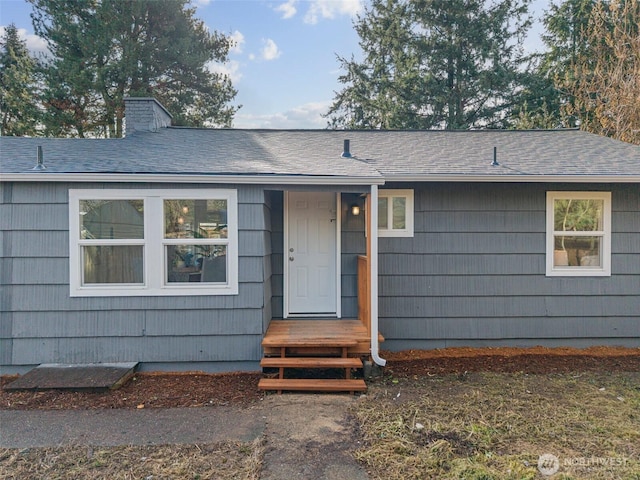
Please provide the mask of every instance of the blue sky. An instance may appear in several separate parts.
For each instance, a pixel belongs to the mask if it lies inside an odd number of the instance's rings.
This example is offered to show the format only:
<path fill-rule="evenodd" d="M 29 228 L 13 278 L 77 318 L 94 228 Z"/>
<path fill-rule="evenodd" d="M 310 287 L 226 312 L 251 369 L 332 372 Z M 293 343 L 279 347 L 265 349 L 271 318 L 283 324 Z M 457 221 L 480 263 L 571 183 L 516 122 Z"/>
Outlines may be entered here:
<path fill-rule="evenodd" d="M 337 80 L 340 73 L 336 55 L 347 57 L 359 56 L 358 38 L 354 31 L 352 21 L 358 13 L 362 13 L 367 0 L 193 0 L 197 15 L 209 28 L 234 37 L 238 43 L 231 53 L 227 64 L 213 67 L 229 74 L 238 92 L 235 103 L 243 106 L 234 119 L 234 126 L 240 128 L 324 128 L 327 122 L 320 115 L 327 111 L 335 92 L 341 88 Z M 14 22 L 33 51 L 42 51 L 45 47 L 44 42 L 34 36 L 30 18 L 31 6 L 24 0 L 0 0 L 0 28 Z M 538 25 L 532 32 L 526 46 L 529 51 L 540 47 Z M 533 13 L 538 17 L 548 6 L 549 0 L 533 0 Z"/>

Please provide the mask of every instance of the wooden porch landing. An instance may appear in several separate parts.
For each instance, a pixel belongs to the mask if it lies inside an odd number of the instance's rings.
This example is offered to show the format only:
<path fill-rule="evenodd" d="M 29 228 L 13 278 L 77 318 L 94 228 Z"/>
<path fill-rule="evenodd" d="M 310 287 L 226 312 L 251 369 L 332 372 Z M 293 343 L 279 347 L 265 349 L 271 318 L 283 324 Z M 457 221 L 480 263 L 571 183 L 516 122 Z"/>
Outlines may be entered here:
<path fill-rule="evenodd" d="M 298 320 L 272 320 L 262 342 L 265 355 L 260 365 L 264 367 L 274 367 L 279 369 L 278 379 L 262 379 L 258 387 L 263 390 L 276 390 L 280 393 L 285 390 L 320 391 L 347 391 L 351 392 L 367 390 L 364 380 L 351 378 L 351 369 L 364 367 L 359 356 L 369 355 L 369 336 L 366 326 L 359 320 L 316 319 L 312 320 L 302 319 Z M 344 369 L 344 377 L 339 379 L 307 379 L 285 378 L 284 373 L 285 368 L 289 369 L 332 368 Z"/>

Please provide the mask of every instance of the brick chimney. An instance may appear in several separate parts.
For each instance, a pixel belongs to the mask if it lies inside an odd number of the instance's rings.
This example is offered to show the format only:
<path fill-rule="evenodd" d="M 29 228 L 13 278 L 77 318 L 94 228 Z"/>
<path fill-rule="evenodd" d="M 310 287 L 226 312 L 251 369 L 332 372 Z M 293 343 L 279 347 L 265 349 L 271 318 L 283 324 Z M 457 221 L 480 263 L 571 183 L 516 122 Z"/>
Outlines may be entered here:
<path fill-rule="evenodd" d="M 125 105 L 125 136 L 129 136 L 136 132 L 156 132 L 161 128 L 165 128 L 171 126 L 172 115 L 154 98 L 144 97 L 127 97 L 124 99 Z"/>

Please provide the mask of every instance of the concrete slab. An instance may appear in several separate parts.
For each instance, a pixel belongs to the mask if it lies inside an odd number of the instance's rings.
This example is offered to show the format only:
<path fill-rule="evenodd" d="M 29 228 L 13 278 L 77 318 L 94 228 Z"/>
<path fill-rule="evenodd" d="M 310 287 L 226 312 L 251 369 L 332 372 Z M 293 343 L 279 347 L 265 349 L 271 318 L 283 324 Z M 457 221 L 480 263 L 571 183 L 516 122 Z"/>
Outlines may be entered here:
<path fill-rule="evenodd" d="M 26 390 L 59 389 L 75 390 L 92 389 L 116 389 L 123 385 L 134 373 L 138 362 L 126 362 L 124 363 L 65 364 L 42 364 L 28 372 L 9 384 L 4 386 L 4 390 Z"/>
<path fill-rule="evenodd" d="M 107 446 L 130 445 L 186 444 L 209 443 L 226 440 L 248 442 L 262 435 L 265 427 L 265 419 L 261 409 L 236 409 L 229 407 L 205 407 L 199 408 L 146 409 L 134 410 L 117 410 L 6 411 L 0 410 L 0 448 L 21 448 L 72 445 L 94 445 Z"/>

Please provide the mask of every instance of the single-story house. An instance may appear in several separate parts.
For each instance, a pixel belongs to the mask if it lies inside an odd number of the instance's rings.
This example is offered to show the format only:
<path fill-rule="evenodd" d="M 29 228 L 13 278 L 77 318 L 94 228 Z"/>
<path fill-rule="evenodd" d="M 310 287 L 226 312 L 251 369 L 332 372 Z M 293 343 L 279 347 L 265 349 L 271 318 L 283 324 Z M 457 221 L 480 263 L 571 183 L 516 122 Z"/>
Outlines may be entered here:
<path fill-rule="evenodd" d="M 126 101 L 126 138 L 118 139 L 0 138 L 0 364 L 3 373 L 20 373 L 42 363 L 140 362 L 142 370 L 256 370 L 264 354 L 283 352 L 277 341 L 265 342 L 270 326 L 279 325 L 278 336 L 302 324 L 335 331 L 355 320 L 365 326 L 365 336 L 349 341 L 321 342 L 321 346 L 340 348 L 344 356 L 367 355 L 382 366 L 381 340 L 385 349 L 429 349 L 453 346 L 640 346 L 640 147 L 577 130 L 529 131 L 378 131 L 206 129 L 171 127 L 171 115 L 153 98 L 131 98 Z"/>

